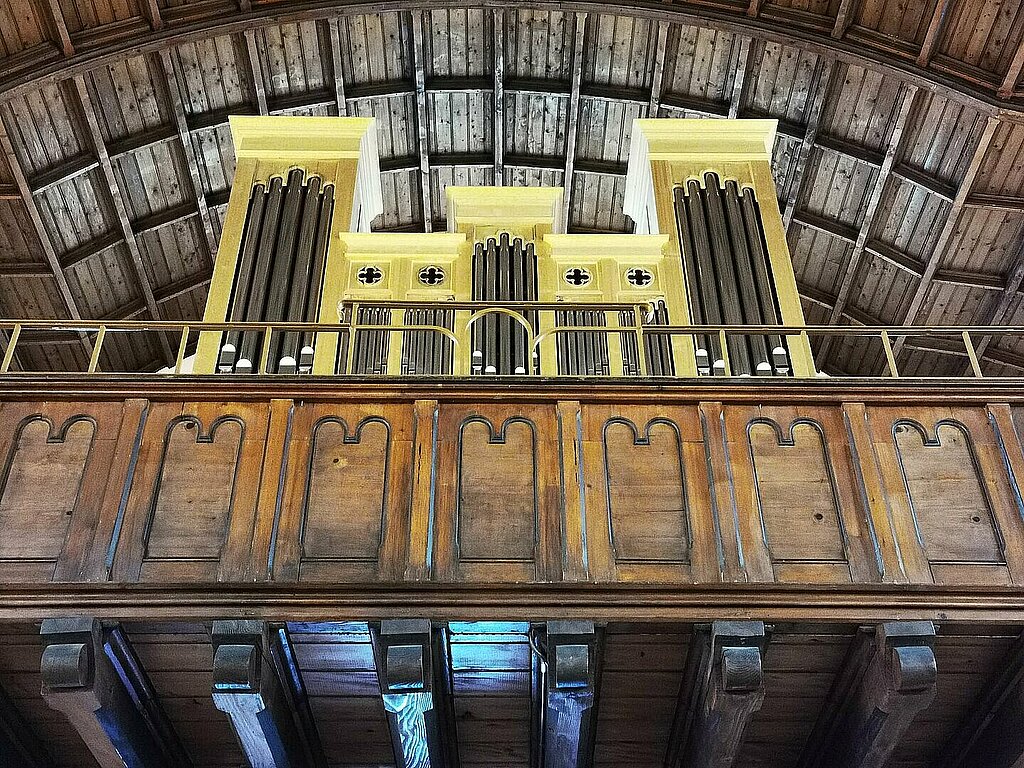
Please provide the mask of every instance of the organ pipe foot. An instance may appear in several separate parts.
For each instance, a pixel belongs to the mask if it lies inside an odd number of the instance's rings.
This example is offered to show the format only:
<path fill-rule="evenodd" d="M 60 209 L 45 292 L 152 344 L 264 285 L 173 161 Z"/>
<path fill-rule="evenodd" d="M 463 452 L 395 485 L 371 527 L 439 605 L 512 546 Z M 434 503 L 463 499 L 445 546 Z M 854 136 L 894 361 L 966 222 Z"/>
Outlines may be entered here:
<path fill-rule="evenodd" d="M 291 356 L 286 356 L 281 358 L 278 367 L 278 372 L 282 374 L 295 374 L 297 371 L 297 366 L 295 358 Z"/>
<path fill-rule="evenodd" d="M 301 373 L 308 373 L 312 371 L 314 352 L 314 348 L 311 346 L 305 346 L 300 350 L 298 364 L 300 374 Z"/>

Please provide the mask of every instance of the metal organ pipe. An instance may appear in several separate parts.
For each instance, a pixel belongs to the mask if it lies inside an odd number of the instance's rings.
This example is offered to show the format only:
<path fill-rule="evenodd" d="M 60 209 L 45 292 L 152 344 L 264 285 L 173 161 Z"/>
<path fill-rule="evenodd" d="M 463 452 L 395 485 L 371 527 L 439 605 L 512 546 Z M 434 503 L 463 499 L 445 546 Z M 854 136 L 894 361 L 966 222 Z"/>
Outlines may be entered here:
<path fill-rule="evenodd" d="M 728 229 L 736 271 L 739 296 L 740 300 L 739 305 L 746 324 L 759 324 L 762 317 L 748 244 L 745 223 L 742 213 L 738 184 L 730 179 L 726 183 L 723 197 Z M 751 356 L 751 367 L 747 372 L 761 375 L 771 375 L 772 369 L 766 336 L 753 335 L 747 338 L 747 343 Z"/>
<path fill-rule="evenodd" d="M 321 193 L 318 202 L 317 225 L 311 271 L 311 277 L 305 305 L 301 319 L 305 322 L 317 322 L 319 317 L 319 309 L 334 207 L 334 185 L 326 185 Z M 314 343 L 314 335 L 306 332 L 303 336 L 299 357 L 300 369 L 312 370 Z M 352 341 L 346 338 L 346 344 Z"/>
<path fill-rule="evenodd" d="M 310 178 L 304 190 L 295 253 L 288 283 L 289 289 L 284 317 L 288 321 L 301 321 L 305 314 L 310 281 L 319 211 L 319 201 L 320 179 L 315 176 Z M 280 346 L 280 372 L 293 372 L 298 371 L 300 334 L 298 331 L 285 331 Z M 291 370 L 286 370 L 286 360 L 290 366 Z"/>
<path fill-rule="evenodd" d="M 676 213 L 677 230 L 683 261 L 691 323 L 698 325 L 706 324 L 702 284 L 695 254 L 695 248 L 688 215 L 686 211 L 686 193 L 682 187 L 676 187 L 673 194 Z M 706 335 L 698 335 L 695 339 L 695 356 L 698 373 L 706 375 L 711 372 L 710 341 Z"/>
<path fill-rule="evenodd" d="M 700 295 L 703 305 L 703 313 L 707 323 L 715 325 L 723 323 L 723 314 L 721 306 L 714 263 L 714 257 L 709 238 L 704 208 L 703 193 L 699 181 L 692 179 L 687 182 L 686 206 L 683 215 L 688 217 L 693 238 L 694 253 L 696 257 L 698 276 L 702 289 Z M 724 373 L 725 369 L 723 356 L 719 338 L 716 336 L 709 338 L 710 359 L 712 374 Z"/>
<path fill-rule="evenodd" d="M 752 190 L 744 190 L 741 200 L 741 205 L 748 245 L 750 252 L 762 320 L 763 324 L 779 324 L 782 313 L 778 310 L 776 295 L 769 272 L 767 248 L 764 237 L 760 210 Z M 787 349 L 781 336 L 777 334 L 765 337 L 770 350 L 775 371 L 782 375 L 788 374 L 790 368 Z"/>
<path fill-rule="evenodd" d="M 254 185 L 251 191 L 241 249 L 229 303 L 229 310 L 227 318 L 229 322 L 242 322 L 245 318 L 246 309 L 253 286 L 253 275 L 255 256 L 259 241 L 266 201 L 266 189 L 264 184 L 259 183 Z M 229 372 L 233 370 L 241 339 L 239 331 L 228 331 L 225 335 L 218 363 L 218 371 Z"/>

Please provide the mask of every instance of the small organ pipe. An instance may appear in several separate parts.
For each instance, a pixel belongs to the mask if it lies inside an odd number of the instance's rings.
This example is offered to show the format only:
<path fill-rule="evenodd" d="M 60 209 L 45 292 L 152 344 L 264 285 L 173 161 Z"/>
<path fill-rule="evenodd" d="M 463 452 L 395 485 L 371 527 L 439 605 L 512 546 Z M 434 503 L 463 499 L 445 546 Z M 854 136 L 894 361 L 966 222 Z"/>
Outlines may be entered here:
<path fill-rule="evenodd" d="M 319 310 L 334 206 L 334 185 L 328 185 L 323 188 L 319 203 L 317 229 L 314 246 L 314 258 L 311 270 L 311 278 L 303 320 L 307 322 L 317 322 L 319 318 Z M 304 354 L 308 361 L 308 367 L 312 367 L 312 354 L 315 336 L 311 333 L 305 333 L 303 340 L 303 352 L 300 352 L 300 364 Z M 346 339 L 346 345 L 355 342 L 351 339 Z"/>
<path fill-rule="evenodd" d="M 767 248 L 764 240 L 760 210 L 752 191 L 746 189 L 741 198 L 741 205 L 754 274 L 762 320 L 763 324 L 779 324 L 780 318 L 768 264 Z M 766 337 L 776 372 L 782 374 L 788 373 L 789 367 L 788 355 L 784 341 L 779 334 Z"/>
<path fill-rule="evenodd" d="M 706 323 L 702 295 L 702 289 L 688 214 L 686 208 L 685 192 L 681 186 L 674 189 L 674 202 L 679 240 L 687 290 L 691 322 L 696 325 L 702 325 Z M 710 373 L 710 344 L 707 335 L 698 335 L 694 338 L 696 363 L 699 373 L 706 374 Z"/>
<path fill-rule="evenodd" d="M 246 308 L 250 298 L 250 294 L 254 288 L 253 273 L 255 258 L 260 236 L 266 202 L 266 186 L 258 182 L 252 188 L 246 220 L 245 231 L 235 278 L 233 284 L 228 320 L 232 322 L 241 322 L 245 320 Z M 225 342 L 222 352 L 221 367 L 230 371 L 233 367 L 241 335 L 239 331 L 230 331 L 225 334 Z"/>
<path fill-rule="evenodd" d="M 711 246 L 708 234 L 701 186 L 697 180 L 687 181 L 686 208 L 693 239 L 699 279 L 701 286 L 700 296 L 702 300 L 704 314 L 707 324 L 720 325 L 723 319 Z M 712 373 L 718 372 L 723 359 L 718 336 L 711 336 L 709 340 L 709 350 Z"/>

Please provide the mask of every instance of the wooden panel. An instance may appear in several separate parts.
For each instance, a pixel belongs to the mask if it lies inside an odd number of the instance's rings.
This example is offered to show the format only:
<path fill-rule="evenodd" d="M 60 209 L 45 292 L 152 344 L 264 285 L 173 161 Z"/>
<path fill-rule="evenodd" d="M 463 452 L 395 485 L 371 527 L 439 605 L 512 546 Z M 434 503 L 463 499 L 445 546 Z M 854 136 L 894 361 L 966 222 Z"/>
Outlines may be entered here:
<path fill-rule="evenodd" d="M 140 446 L 138 465 L 129 496 L 123 534 L 117 548 L 114 577 L 120 580 L 247 580 L 265 571 L 267 559 L 252 551 L 257 500 L 268 427 L 268 405 L 189 403 L 152 405 Z"/>
<path fill-rule="evenodd" d="M 583 470 L 586 504 L 586 542 L 591 577 L 597 580 L 666 581 L 718 580 L 716 533 L 709 501 L 705 453 L 698 412 L 694 408 L 623 406 L 585 406 L 582 412 Z M 563 433 L 573 426 L 562 424 Z"/>
<path fill-rule="evenodd" d="M 437 442 L 438 464 L 435 488 L 437 523 L 436 574 L 444 578 L 464 577 L 483 580 L 522 581 L 557 579 L 561 573 L 559 460 L 554 408 L 496 406 L 482 410 L 453 406 L 440 408 Z"/>
<path fill-rule="evenodd" d="M 292 427 L 284 497 L 286 501 L 281 515 L 273 571 L 276 579 L 331 580 L 401 579 L 404 572 L 408 548 L 411 483 L 412 426 L 411 411 L 406 406 L 348 405 L 325 404 L 300 406 Z"/>

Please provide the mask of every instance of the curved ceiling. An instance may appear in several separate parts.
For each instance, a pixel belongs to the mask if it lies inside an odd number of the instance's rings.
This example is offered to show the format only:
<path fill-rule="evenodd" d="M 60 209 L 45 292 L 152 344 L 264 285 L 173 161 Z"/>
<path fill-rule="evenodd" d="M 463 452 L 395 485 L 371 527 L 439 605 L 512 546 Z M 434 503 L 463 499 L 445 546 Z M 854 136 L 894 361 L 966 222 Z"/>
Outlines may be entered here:
<path fill-rule="evenodd" d="M 631 121 L 638 117 L 775 117 L 781 121 L 774 172 L 808 320 L 813 323 L 894 324 L 1024 324 L 1020 290 L 1024 269 L 1024 9 L 1017 0 L 780 0 L 540 4 L 532 10 L 513 3 L 359 3 L 142 0 L 0 0 L 0 309 L 6 317 L 44 317 L 196 319 L 201 314 L 234 165 L 228 114 L 348 114 L 378 117 L 386 209 L 374 228 L 422 231 L 444 220 L 445 184 L 567 184 L 570 231 L 631 231 L 621 209 Z M 955 342 L 915 340 L 900 350 L 901 371 L 926 375 L 960 374 L 968 364 Z M 170 343 L 155 336 L 109 341 L 104 370 L 138 370 L 161 365 L 170 354 Z M 817 347 L 819 363 L 835 372 L 880 373 L 885 360 L 879 343 L 837 343 Z M 77 339 L 42 337 L 23 347 L 19 363 L 28 369 L 82 368 L 85 351 Z M 1007 339 L 980 340 L 987 373 L 1024 371 L 1024 346 Z"/>

